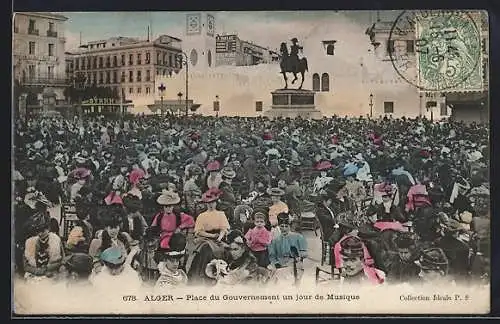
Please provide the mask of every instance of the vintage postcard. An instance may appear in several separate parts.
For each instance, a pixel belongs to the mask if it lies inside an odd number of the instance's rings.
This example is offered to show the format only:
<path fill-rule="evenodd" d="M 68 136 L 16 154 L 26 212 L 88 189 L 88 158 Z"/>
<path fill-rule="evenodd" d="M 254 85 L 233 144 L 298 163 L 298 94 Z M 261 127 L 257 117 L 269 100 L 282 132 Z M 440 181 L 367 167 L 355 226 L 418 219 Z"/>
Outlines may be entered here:
<path fill-rule="evenodd" d="M 116 314 L 200 315 L 205 314 L 487 314 L 490 309 L 489 65 L 488 14 L 480 10 L 389 11 L 121 12 L 15 12 L 13 18 L 13 188 L 12 241 L 13 313 L 17 315 Z"/>

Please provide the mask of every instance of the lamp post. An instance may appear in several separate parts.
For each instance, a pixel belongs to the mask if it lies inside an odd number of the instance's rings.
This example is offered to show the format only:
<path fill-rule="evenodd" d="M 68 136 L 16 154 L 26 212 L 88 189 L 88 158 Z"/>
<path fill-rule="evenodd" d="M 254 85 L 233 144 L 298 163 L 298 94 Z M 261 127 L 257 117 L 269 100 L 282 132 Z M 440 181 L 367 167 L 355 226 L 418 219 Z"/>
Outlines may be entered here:
<path fill-rule="evenodd" d="M 374 117 L 373 116 L 373 94 L 370 94 L 369 99 L 370 97 L 370 104 L 369 102 L 370 110 L 370 118 Z"/>
<path fill-rule="evenodd" d="M 419 115 L 421 118 L 422 114 L 422 98 L 423 96 L 421 92 L 419 95 Z"/>
<path fill-rule="evenodd" d="M 166 88 L 162 82 L 158 88 L 159 92 L 160 90 L 161 107 L 161 114 L 162 116 L 164 112 L 163 109 L 163 100 L 164 92 L 166 89 Z"/>
<path fill-rule="evenodd" d="M 183 93 L 181 92 L 180 91 L 177 95 L 179 99 L 179 106 L 178 113 L 179 117 L 181 113 L 181 108 L 179 107 L 181 107 L 180 103 L 181 105 Z"/>
<path fill-rule="evenodd" d="M 180 66 L 185 65 L 185 80 L 186 78 L 185 87 L 185 115 L 187 118 L 188 114 L 188 87 L 189 83 L 188 74 L 188 68 L 189 64 L 188 61 L 188 57 L 186 53 L 182 51 L 181 52 L 177 54 L 177 56 L 181 64 L 182 65 Z"/>
<path fill-rule="evenodd" d="M 217 105 L 216 117 L 218 117 L 220 108 L 219 97 L 218 95 L 215 96 Z"/>

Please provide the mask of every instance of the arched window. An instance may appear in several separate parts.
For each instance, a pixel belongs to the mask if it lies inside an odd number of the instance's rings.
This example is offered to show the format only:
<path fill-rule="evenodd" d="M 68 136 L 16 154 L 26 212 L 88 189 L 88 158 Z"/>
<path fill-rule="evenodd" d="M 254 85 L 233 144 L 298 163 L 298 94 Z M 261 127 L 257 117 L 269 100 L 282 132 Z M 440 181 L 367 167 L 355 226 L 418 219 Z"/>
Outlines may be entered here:
<path fill-rule="evenodd" d="M 321 91 L 328 92 L 329 90 L 329 77 L 328 73 L 323 73 L 321 79 Z"/>
<path fill-rule="evenodd" d="M 320 78 L 318 73 L 314 73 L 312 77 L 312 85 L 313 91 L 320 91 Z"/>
<path fill-rule="evenodd" d="M 331 44 L 327 46 L 327 55 L 334 55 L 334 49 L 335 49 L 333 44 Z"/>

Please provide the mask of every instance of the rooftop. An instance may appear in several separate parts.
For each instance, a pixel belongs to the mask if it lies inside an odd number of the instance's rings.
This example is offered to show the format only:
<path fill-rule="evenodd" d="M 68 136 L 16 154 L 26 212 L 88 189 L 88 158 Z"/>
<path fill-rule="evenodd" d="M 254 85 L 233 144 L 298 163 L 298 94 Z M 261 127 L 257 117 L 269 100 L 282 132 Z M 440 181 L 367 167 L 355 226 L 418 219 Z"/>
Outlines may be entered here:
<path fill-rule="evenodd" d="M 68 17 L 64 16 L 63 15 L 49 12 L 15 12 L 14 14 L 20 15 L 24 15 L 33 17 L 37 17 L 44 18 L 53 19 L 57 20 L 64 21 L 68 20 Z"/>

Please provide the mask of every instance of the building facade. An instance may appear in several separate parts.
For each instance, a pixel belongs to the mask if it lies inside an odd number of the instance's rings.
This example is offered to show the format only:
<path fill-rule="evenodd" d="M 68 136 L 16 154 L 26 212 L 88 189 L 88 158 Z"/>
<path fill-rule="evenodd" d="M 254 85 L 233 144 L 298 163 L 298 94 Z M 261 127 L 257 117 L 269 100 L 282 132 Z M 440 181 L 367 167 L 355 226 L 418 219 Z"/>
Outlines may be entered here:
<path fill-rule="evenodd" d="M 47 106 L 46 98 L 51 97 L 50 105 L 55 106 L 65 104 L 64 90 L 68 85 L 66 71 L 65 48 L 65 39 L 64 34 L 67 17 L 54 13 L 23 12 L 14 14 L 13 21 L 13 78 L 19 83 L 22 93 L 29 93 L 28 104 L 34 106 Z M 13 99 L 17 101 L 18 97 Z"/>
<path fill-rule="evenodd" d="M 162 35 L 154 40 L 141 40 L 125 37 L 116 37 L 105 40 L 92 41 L 80 46 L 79 50 L 66 55 L 69 64 L 68 73 L 73 76 L 77 74 L 84 75 L 86 86 L 95 85 L 99 87 L 108 87 L 118 94 L 124 93 L 126 98 L 132 100 L 146 96 L 153 96 L 159 85 L 155 83 L 156 76 L 170 76 L 179 72 L 181 64 L 177 56 L 181 51 L 181 40 L 167 35 Z"/>
<path fill-rule="evenodd" d="M 235 34 L 229 35 L 224 34 L 220 35 L 216 35 L 216 65 L 219 66 L 224 65 L 243 66 L 256 65 L 261 63 L 265 64 L 279 61 L 279 56 L 277 52 L 265 47 L 255 44 L 252 42 L 242 40 Z"/>

